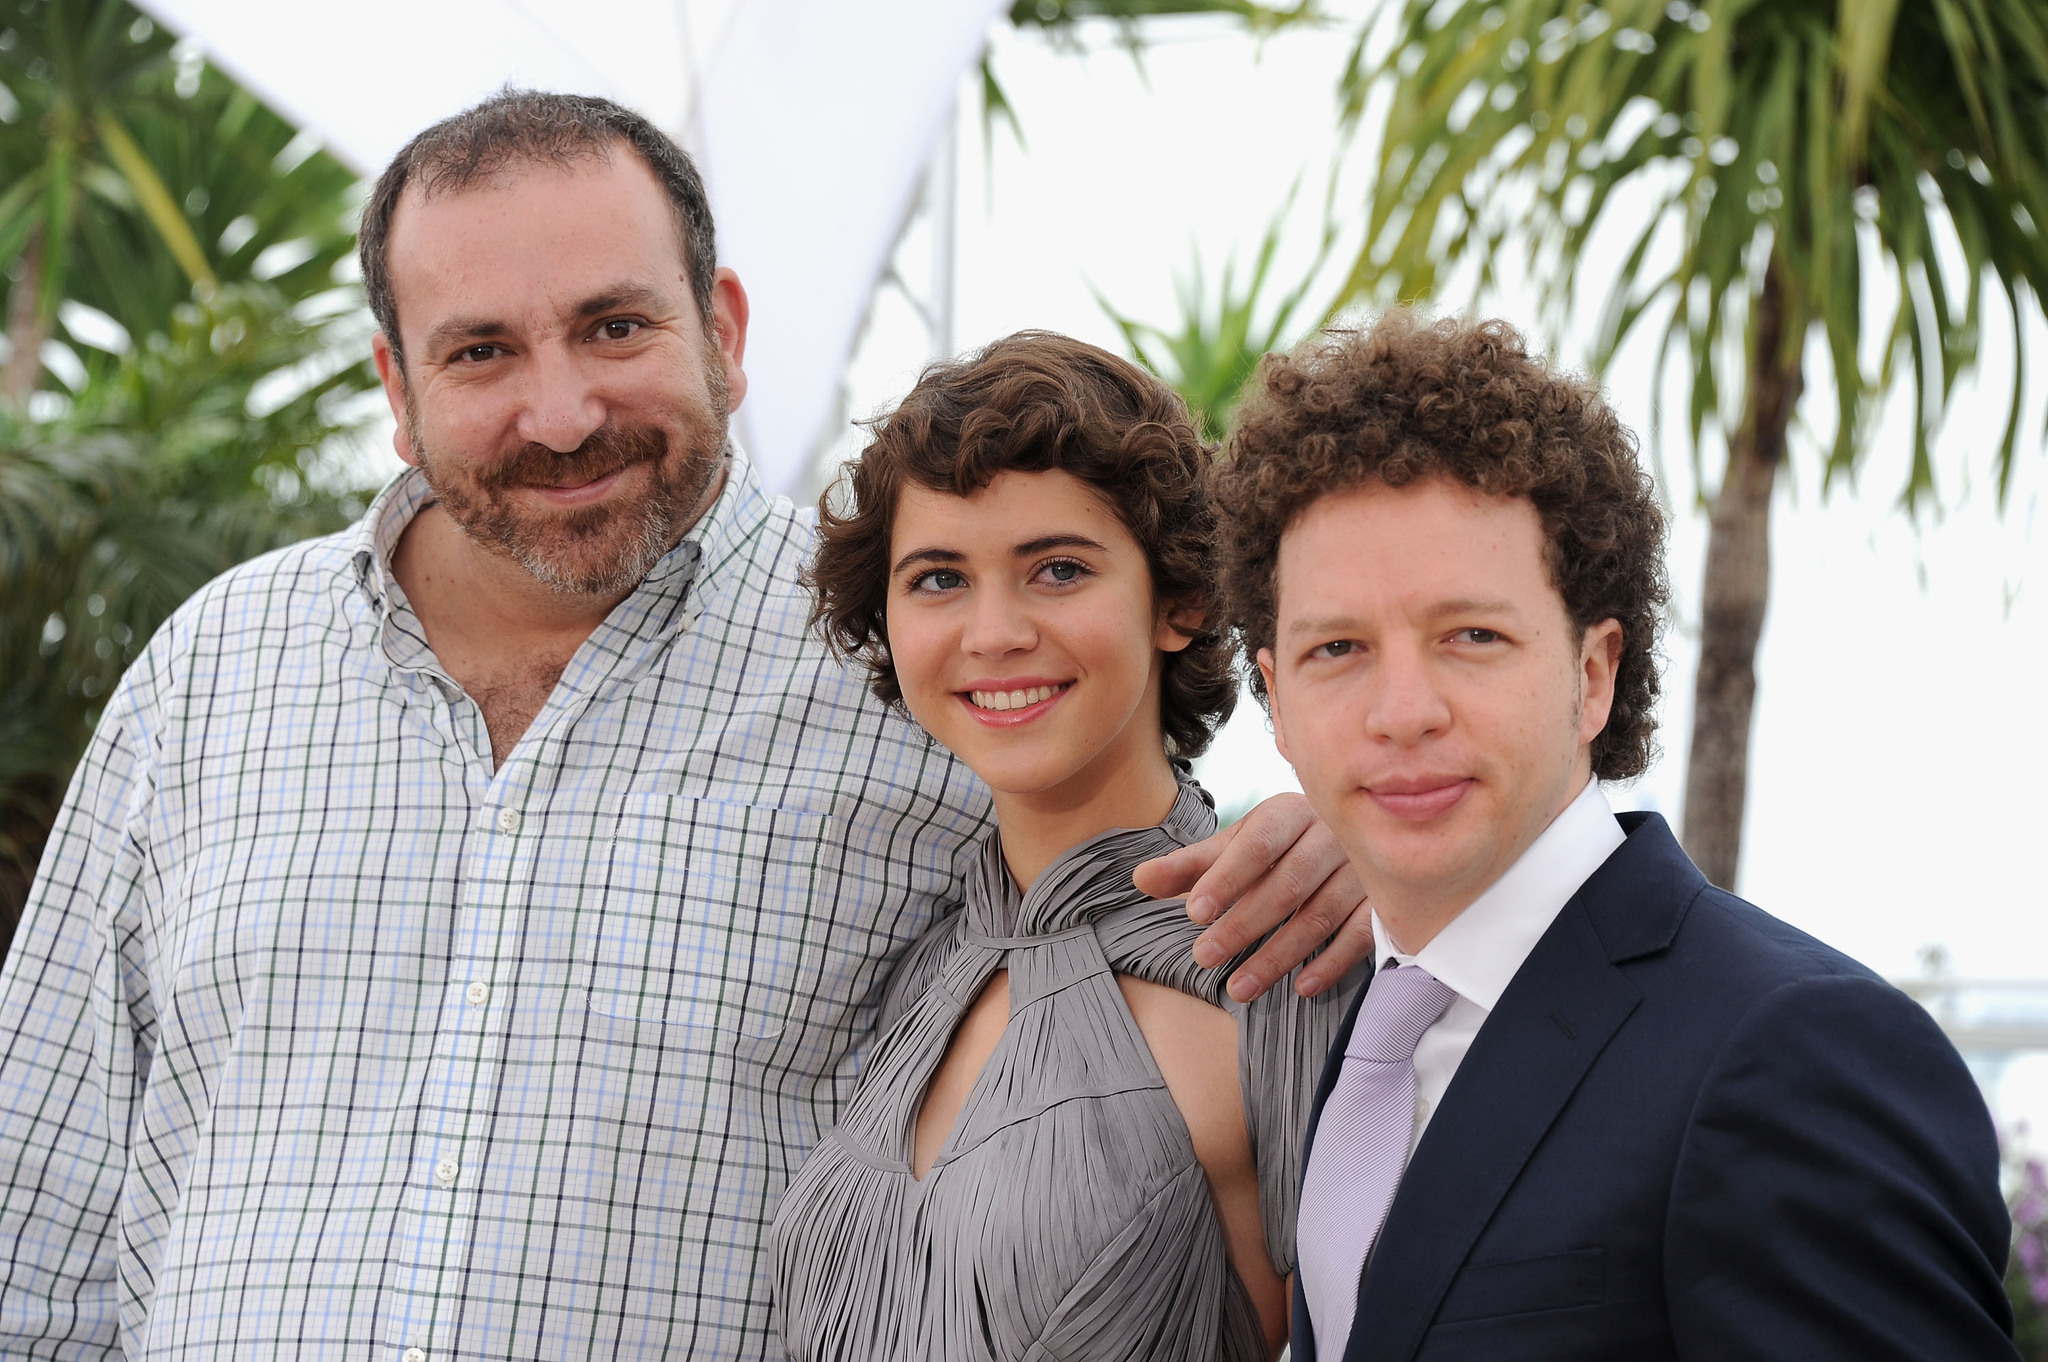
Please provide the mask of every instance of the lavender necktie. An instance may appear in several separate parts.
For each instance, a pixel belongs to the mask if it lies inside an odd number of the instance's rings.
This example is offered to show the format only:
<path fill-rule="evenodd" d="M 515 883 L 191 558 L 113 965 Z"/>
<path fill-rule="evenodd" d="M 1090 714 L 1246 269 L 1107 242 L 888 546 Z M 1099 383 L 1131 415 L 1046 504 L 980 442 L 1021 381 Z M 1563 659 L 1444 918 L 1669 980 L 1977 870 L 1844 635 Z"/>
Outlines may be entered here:
<path fill-rule="evenodd" d="M 1456 994 L 1418 966 L 1383 969 L 1371 982 L 1345 1049 L 1345 1061 L 1321 1113 L 1304 1182 L 1297 1230 L 1298 1270 L 1320 1357 L 1337 1362 L 1349 1338 L 1364 1266 L 1396 1192 L 1410 1152 L 1415 1118 L 1414 1054 L 1423 1034 L 1445 1014 Z"/>

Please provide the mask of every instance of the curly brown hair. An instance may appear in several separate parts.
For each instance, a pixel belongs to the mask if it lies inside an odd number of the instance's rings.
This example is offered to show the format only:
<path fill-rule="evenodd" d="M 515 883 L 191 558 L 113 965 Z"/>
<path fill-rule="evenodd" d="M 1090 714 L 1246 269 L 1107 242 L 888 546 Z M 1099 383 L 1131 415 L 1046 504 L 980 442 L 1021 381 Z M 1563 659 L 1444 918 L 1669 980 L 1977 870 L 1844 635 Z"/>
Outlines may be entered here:
<path fill-rule="evenodd" d="M 1623 637 L 1613 708 L 1591 751 L 1594 775 L 1611 781 L 1641 774 L 1655 758 L 1655 705 L 1660 689 L 1658 649 L 1669 590 L 1665 562 L 1665 520 L 1651 481 L 1638 462 L 1635 441 L 1590 381 L 1556 373 L 1529 352 L 1520 334 L 1504 321 L 1427 320 L 1398 308 L 1361 331 L 1330 330 L 1284 356 L 1267 356 L 1246 399 L 1215 482 L 1226 605 L 1249 657 L 1273 645 L 1277 600 L 1276 567 L 1281 536 L 1309 506 L 1328 494 L 1376 481 L 1397 488 L 1431 476 L 1447 477 L 1487 494 L 1525 497 L 1534 503 L 1545 531 L 1549 575 L 1577 629 L 1616 619 Z M 1252 686 L 1265 699 L 1255 671 Z"/>
<path fill-rule="evenodd" d="M 1190 646 L 1163 657 L 1161 718 L 1170 756 L 1198 756 L 1236 703 L 1233 648 L 1219 623 L 1214 578 L 1215 519 L 1206 488 L 1216 451 L 1202 440 L 1181 398 L 1159 379 L 1108 351 L 1055 333 L 1026 330 L 960 359 L 931 364 L 896 409 L 870 424 L 870 443 L 846 469 L 852 509 L 841 515 L 830 490 L 820 502 L 820 543 L 807 579 L 815 594 L 812 624 L 840 656 L 866 664 L 873 694 L 899 707 L 903 698 L 888 646 L 886 623 L 893 521 L 901 489 L 908 484 L 966 497 L 1005 472 L 1065 471 L 1094 488 L 1146 552 L 1156 601 L 1171 605 L 1177 624 L 1201 620 Z"/>

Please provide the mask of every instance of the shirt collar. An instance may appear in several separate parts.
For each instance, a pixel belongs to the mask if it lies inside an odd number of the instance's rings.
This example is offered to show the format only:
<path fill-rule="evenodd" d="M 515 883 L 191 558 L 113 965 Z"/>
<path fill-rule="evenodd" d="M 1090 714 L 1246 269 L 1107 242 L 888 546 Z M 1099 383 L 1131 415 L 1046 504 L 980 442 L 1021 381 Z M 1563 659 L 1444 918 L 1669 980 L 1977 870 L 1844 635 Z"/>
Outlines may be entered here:
<path fill-rule="evenodd" d="M 701 594 L 749 560 L 757 537 L 769 518 L 775 500 L 766 493 L 750 459 L 733 439 L 725 447 L 724 484 L 713 505 L 686 534 L 682 543 L 651 570 L 648 581 L 662 580 L 688 569 Z M 693 550 L 685 559 L 682 551 Z"/>
<path fill-rule="evenodd" d="M 395 593 L 396 584 L 389 567 L 403 531 L 420 510 L 434 498 L 420 468 L 408 466 L 376 496 L 352 532 L 350 560 L 358 587 L 372 605 L 382 609 Z"/>
<path fill-rule="evenodd" d="M 723 464 L 724 483 L 714 503 L 677 545 L 651 568 L 642 585 L 666 582 L 680 575 L 683 589 L 696 579 L 714 577 L 743 551 L 768 515 L 771 504 L 748 457 L 735 441 L 727 440 Z M 401 596 L 390 566 L 403 531 L 421 509 L 436 499 L 419 467 L 408 467 L 378 494 L 352 533 L 351 560 L 359 590 L 382 612 Z"/>
<path fill-rule="evenodd" d="M 1578 889 L 1626 839 L 1596 779 L 1589 779 L 1581 793 L 1563 810 L 1506 872 L 1436 935 L 1422 951 L 1407 955 L 1392 948 L 1376 911 L 1373 915 L 1377 967 L 1390 957 L 1403 965 L 1418 965 L 1461 996 L 1490 1013 L 1539 940 Z"/>

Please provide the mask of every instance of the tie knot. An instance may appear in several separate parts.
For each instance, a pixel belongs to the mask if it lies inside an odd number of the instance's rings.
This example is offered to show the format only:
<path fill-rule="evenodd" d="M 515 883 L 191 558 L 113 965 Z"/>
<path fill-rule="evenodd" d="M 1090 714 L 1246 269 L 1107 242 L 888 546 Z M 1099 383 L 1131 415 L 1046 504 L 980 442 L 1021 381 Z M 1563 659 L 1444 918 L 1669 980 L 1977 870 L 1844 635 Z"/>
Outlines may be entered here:
<path fill-rule="evenodd" d="M 1412 1060 L 1422 1035 L 1444 1015 L 1457 994 L 1418 966 L 1402 966 L 1374 975 L 1345 1050 L 1348 1057 L 1379 1063 L 1404 1063 Z"/>

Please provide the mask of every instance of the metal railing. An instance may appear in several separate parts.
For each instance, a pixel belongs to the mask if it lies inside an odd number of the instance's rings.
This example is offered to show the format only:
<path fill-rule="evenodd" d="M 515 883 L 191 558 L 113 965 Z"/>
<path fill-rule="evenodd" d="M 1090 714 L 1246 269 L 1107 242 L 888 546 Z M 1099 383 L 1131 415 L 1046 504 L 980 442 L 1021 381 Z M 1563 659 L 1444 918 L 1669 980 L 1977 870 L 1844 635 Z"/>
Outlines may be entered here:
<path fill-rule="evenodd" d="M 2028 1113 L 2014 1108 L 2015 1096 L 2006 1089 L 2006 1075 L 2013 1062 L 2026 1054 L 2048 1052 L 2048 980 L 1973 979 L 1953 977 L 1936 970 L 1918 977 L 1892 981 L 1926 1008 L 1961 1053 L 2000 1123 L 2028 1125 Z"/>
<path fill-rule="evenodd" d="M 2006 1059 L 2025 1051 L 2048 1051 L 2048 980 L 1994 980 L 1925 976 L 1893 981 L 1899 988 L 1923 1004 L 1966 1057 L 1986 1056 Z"/>

